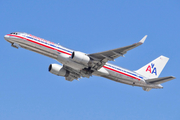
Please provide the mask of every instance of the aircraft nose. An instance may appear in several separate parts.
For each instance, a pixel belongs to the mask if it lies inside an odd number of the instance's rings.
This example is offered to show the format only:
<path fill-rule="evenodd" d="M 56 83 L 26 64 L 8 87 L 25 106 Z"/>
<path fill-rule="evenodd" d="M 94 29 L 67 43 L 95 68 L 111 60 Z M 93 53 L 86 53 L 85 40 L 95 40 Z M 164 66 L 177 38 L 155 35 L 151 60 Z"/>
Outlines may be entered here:
<path fill-rule="evenodd" d="M 7 42 L 9 38 L 9 36 L 7 35 L 5 35 L 4 38 Z"/>

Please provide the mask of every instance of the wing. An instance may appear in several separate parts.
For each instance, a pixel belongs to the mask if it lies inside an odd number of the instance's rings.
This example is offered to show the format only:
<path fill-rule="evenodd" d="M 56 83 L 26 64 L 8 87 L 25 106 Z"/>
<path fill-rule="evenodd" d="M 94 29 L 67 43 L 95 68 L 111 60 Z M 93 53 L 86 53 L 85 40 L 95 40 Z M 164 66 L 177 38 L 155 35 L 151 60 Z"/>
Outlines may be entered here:
<path fill-rule="evenodd" d="M 115 58 L 122 56 L 128 52 L 126 51 L 128 51 L 134 48 L 139 46 L 144 43 L 144 42 L 147 37 L 147 35 L 145 35 L 139 42 L 128 46 L 122 47 L 119 48 L 106 51 L 92 54 L 87 55 L 94 60 L 96 60 L 96 64 L 91 66 L 96 69 L 96 70 L 100 68 L 108 61 L 114 61 Z"/>
<path fill-rule="evenodd" d="M 75 79 L 77 80 L 82 77 L 86 77 L 88 78 L 93 75 L 92 74 L 93 72 L 99 69 L 103 66 L 104 66 L 106 62 L 110 60 L 114 60 L 116 58 L 120 56 L 122 56 L 128 51 L 144 43 L 145 39 L 146 39 L 147 35 L 143 37 L 139 42 L 128 46 L 115 49 L 103 52 L 91 54 L 88 54 L 88 55 L 92 60 L 90 64 L 85 68 L 79 71 L 65 65 L 63 65 L 63 68 L 67 70 L 70 73 L 64 78 L 69 81 L 73 81 Z"/>
<path fill-rule="evenodd" d="M 105 58 L 109 60 L 113 60 L 118 57 L 122 56 L 128 51 L 134 48 L 139 46 L 139 45 L 143 44 L 147 36 L 146 34 L 139 42 L 128 46 L 122 47 L 115 49 L 102 52 L 91 54 L 89 54 L 90 57 L 98 59 L 104 59 Z"/>

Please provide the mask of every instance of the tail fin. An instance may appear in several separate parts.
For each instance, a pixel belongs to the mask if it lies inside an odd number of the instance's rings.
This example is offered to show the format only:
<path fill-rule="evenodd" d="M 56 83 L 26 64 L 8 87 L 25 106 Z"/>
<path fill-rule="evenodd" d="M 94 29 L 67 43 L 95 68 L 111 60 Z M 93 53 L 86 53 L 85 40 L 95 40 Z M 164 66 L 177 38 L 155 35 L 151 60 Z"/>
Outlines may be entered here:
<path fill-rule="evenodd" d="M 140 74 L 150 79 L 154 78 L 158 78 L 158 77 L 162 71 L 169 59 L 169 58 L 166 57 L 161 55 L 161 56 L 157 58 L 151 62 L 139 69 L 140 70 L 135 71 L 135 72 Z"/>

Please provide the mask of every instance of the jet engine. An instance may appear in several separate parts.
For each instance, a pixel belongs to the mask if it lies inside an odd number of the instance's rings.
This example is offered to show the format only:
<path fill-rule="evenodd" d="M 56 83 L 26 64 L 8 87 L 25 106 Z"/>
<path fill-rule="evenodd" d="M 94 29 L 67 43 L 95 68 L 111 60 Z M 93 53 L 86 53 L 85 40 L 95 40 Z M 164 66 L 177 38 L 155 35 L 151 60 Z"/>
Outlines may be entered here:
<path fill-rule="evenodd" d="M 49 72 L 51 72 L 53 74 L 60 76 L 64 76 L 64 77 L 68 76 L 69 72 L 70 71 L 68 71 L 63 68 L 64 67 L 58 64 L 50 64 L 49 68 Z"/>
<path fill-rule="evenodd" d="M 78 51 L 74 51 L 71 56 L 72 60 L 78 63 L 84 64 L 85 65 L 89 65 L 87 64 L 91 61 L 90 60 L 89 56 L 88 56 L 84 53 Z"/>

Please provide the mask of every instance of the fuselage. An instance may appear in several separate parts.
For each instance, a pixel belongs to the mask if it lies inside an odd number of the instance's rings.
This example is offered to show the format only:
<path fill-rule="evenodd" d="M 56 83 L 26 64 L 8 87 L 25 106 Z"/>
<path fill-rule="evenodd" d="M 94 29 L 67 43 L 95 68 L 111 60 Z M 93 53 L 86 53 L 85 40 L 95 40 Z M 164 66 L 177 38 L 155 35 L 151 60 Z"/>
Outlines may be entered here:
<path fill-rule="evenodd" d="M 15 33 L 8 34 L 4 36 L 5 40 L 6 40 L 12 44 L 12 46 L 15 46 L 16 44 L 22 47 L 23 48 L 39 53 L 48 57 L 50 57 L 62 63 L 63 64 L 65 64 L 70 67 L 75 65 L 74 70 L 76 67 L 76 65 L 79 65 L 71 60 L 71 54 L 72 54 L 74 50 L 69 49 L 62 46 L 41 38 L 34 36 L 30 34 L 19 32 L 17 32 Z M 161 86 L 151 84 L 147 84 L 145 81 L 146 77 L 143 76 L 133 71 L 108 63 L 107 63 L 102 67 L 105 72 L 105 75 L 101 70 L 93 72 L 92 74 L 98 76 L 104 77 L 112 80 L 118 82 L 134 86 L 146 87 L 157 88 L 161 88 Z M 67 62 L 60 59 L 58 59 L 60 54 L 67 57 L 70 62 L 68 64 Z"/>

